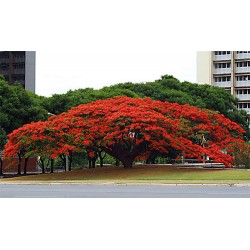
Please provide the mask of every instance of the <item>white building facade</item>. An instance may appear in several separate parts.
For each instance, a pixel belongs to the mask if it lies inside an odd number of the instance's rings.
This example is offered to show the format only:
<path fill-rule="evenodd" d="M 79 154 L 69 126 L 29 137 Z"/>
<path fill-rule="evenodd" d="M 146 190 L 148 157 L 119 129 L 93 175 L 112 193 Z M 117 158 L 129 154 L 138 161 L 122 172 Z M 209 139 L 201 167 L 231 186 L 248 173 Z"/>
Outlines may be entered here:
<path fill-rule="evenodd" d="M 203 84 L 205 83 L 210 84 L 214 86 L 222 87 L 230 92 L 234 96 L 239 99 L 238 100 L 237 108 L 245 110 L 250 116 L 250 51 L 198 51 L 197 54 L 197 83 Z"/>

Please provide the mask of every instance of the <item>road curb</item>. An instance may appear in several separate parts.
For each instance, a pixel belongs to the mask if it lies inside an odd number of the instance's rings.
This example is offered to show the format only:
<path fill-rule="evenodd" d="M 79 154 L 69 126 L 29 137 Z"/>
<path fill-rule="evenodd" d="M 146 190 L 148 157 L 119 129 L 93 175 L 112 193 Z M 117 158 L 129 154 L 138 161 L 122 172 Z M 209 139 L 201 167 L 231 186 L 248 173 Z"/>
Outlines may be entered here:
<path fill-rule="evenodd" d="M 118 182 L 120 181 L 114 182 L 116 181 L 108 182 L 0 182 L 1 185 L 53 185 L 100 185 L 98 186 L 107 185 L 127 186 L 132 185 L 141 186 L 145 185 L 152 186 L 228 186 L 235 187 L 250 186 L 250 183 L 222 183 L 224 184 L 216 183 L 206 183 L 202 184 L 198 183 L 161 183 L 141 182 Z"/>

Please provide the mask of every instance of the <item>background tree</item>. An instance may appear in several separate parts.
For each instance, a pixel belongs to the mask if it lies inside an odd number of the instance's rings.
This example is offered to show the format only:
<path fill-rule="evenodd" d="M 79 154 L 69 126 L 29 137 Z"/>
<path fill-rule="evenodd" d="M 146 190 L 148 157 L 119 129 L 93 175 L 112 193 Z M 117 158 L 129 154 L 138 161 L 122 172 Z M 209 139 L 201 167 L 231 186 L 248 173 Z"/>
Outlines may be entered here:
<path fill-rule="evenodd" d="M 234 158 L 234 162 L 233 162 L 235 166 L 240 167 L 246 168 L 250 168 L 250 143 L 244 142 L 240 143 L 240 142 L 233 144 L 230 150 L 232 151 L 229 151 L 233 154 Z"/>
<path fill-rule="evenodd" d="M 47 111 L 42 107 L 40 99 L 37 95 L 31 93 L 24 89 L 21 85 L 17 84 L 18 85 L 11 86 L 2 78 L 0 78 L 0 126 L 5 132 L 7 134 L 11 133 L 14 130 L 20 127 L 25 124 L 29 123 L 33 121 L 45 120 L 48 118 Z"/>

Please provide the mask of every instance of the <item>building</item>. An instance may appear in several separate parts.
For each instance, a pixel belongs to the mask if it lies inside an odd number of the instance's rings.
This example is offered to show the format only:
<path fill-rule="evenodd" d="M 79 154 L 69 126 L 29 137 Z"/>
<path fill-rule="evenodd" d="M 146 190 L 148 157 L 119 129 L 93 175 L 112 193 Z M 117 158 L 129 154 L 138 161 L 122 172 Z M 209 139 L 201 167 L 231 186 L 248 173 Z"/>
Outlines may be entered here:
<path fill-rule="evenodd" d="M 36 56 L 36 52 L 34 51 L 0 51 L 0 74 L 4 75 L 5 79 L 11 84 L 18 82 L 22 84 L 26 90 L 28 90 L 34 93 L 35 93 L 35 76 Z"/>
<path fill-rule="evenodd" d="M 239 99 L 238 100 L 237 108 L 245 110 L 250 116 L 250 51 L 201 51 L 197 53 L 197 83 L 205 83 L 224 88 L 230 92 L 234 96 Z"/>

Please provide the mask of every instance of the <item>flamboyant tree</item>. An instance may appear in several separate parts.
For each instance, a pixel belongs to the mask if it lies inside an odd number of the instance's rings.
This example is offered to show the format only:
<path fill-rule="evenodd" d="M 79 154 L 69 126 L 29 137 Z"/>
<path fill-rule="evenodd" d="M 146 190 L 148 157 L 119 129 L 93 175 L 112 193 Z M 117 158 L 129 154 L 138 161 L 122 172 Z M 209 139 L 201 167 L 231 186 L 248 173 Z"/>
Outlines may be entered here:
<path fill-rule="evenodd" d="M 32 122 L 21 127 L 15 130 L 9 135 L 8 146 L 6 144 L 4 152 L 8 158 L 13 158 L 18 156 L 19 160 L 18 167 L 18 174 L 21 174 L 21 160 L 23 156 L 26 160 L 31 156 L 47 155 L 49 153 L 50 155 L 50 146 L 51 144 L 49 140 L 48 134 L 44 135 L 44 133 L 46 126 L 46 122 L 35 122 L 37 123 Z M 24 172 L 26 172 L 25 170 L 24 168 Z M 43 171 L 44 173 L 44 168 Z"/>
<path fill-rule="evenodd" d="M 69 146 L 68 142 L 70 142 L 69 138 L 71 137 L 68 133 L 65 137 L 65 127 L 60 119 L 54 120 L 52 118 L 48 121 L 44 122 L 34 122 L 27 124 L 12 132 L 9 136 L 9 140 L 6 146 L 4 151 L 5 155 L 9 158 L 17 156 L 24 156 L 24 158 L 28 158 L 31 156 L 40 156 L 41 162 L 45 158 L 51 158 L 53 162 L 54 157 L 64 157 L 66 153 L 69 157 L 71 166 L 72 158 L 72 152 L 76 150 L 73 146 Z M 43 166 L 42 172 L 44 172 L 44 168 Z M 19 175 L 21 170 L 18 170 Z"/>
<path fill-rule="evenodd" d="M 5 156 L 7 157 L 17 153 L 17 149 L 13 147 L 13 142 L 17 139 L 19 147 L 23 147 L 30 152 L 43 151 L 50 154 L 53 159 L 63 154 L 67 155 L 71 152 L 80 152 L 86 150 L 90 157 L 94 157 L 96 152 L 101 151 L 105 152 L 122 162 L 125 168 L 131 168 L 134 160 L 140 158 L 147 158 L 152 151 L 168 154 L 170 150 L 174 150 L 183 156 L 203 160 L 204 156 L 208 156 L 215 161 L 224 163 L 227 167 L 232 163 L 233 157 L 225 151 L 233 142 L 241 142 L 244 131 L 240 126 L 221 115 L 209 110 L 204 110 L 187 105 L 157 101 L 146 98 L 115 97 L 107 100 L 101 100 L 73 108 L 67 112 L 60 115 L 51 117 L 47 122 L 40 122 L 39 126 L 33 123 L 33 130 L 26 126 L 29 131 L 24 137 L 18 135 L 16 131 L 9 135 L 9 141 L 6 146 L 5 151 Z M 41 127 L 41 130 L 36 128 Z"/>
<path fill-rule="evenodd" d="M 42 103 L 47 110 L 52 113 L 57 114 L 67 111 L 72 107 L 98 100 L 110 98 L 116 96 L 126 96 L 136 98 L 142 97 L 140 98 L 148 97 L 155 100 L 166 101 L 173 103 L 176 102 L 180 104 L 189 104 L 201 108 L 205 108 L 217 111 L 233 121 L 234 121 L 243 126 L 248 131 L 248 127 L 246 118 L 247 116 L 246 111 L 236 109 L 237 100 L 227 91 L 222 88 L 205 84 L 204 85 L 187 82 L 182 82 L 170 75 L 164 75 L 159 79 L 153 82 L 139 83 L 123 83 L 117 84 L 97 90 L 89 88 L 75 90 L 71 90 L 64 94 L 56 94 L 48 98 L 44 98 Z"/>

